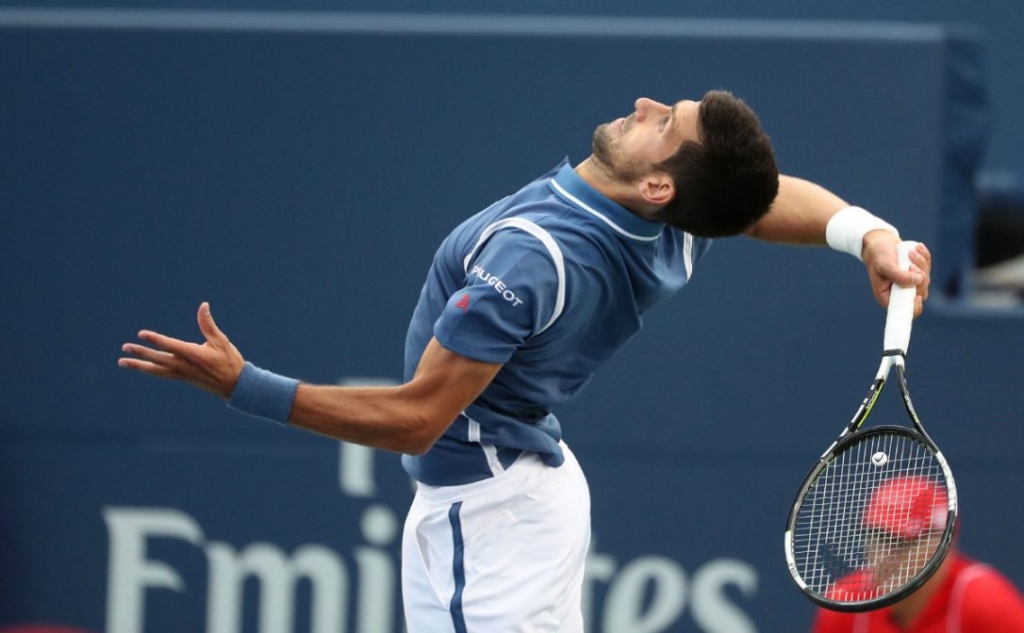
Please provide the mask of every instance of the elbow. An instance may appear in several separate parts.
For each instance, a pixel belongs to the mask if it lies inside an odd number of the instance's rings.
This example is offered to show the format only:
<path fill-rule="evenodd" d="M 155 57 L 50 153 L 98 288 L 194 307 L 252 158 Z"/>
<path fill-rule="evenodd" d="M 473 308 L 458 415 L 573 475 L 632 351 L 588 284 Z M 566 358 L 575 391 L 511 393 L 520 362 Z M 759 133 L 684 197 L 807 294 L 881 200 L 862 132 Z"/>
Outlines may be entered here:
<path fill-rule="evenodd" d="M 432 437 L 430 438 L 406 438 L 397 449 L 398 452 L 414 456 L 420 456 L 425 454 L 431 449 L 438 438 Z"/>
<path fill-rule="evenodd" d="M 436 439 L 431 440 L 423 431 L 418 428 L 405 428 L 403 432 L 394 438 L 391 444 L 388 448 L 398 453 L 416 456 L 422 455 L 429 451 Z"/>
<path fill-rule="evenodd" d="M 406 430 L 402 435 L 400 446 L 396 447 L 397 452 L 414 456 L 420 456 L 427 453 L 450 425 L 452 421 L 447 419 L 443 420 L 424 416 L 416 419 Z"/>
<path fill-rule="evenodd" d="M 433 445 L 433 443 L 406 443 L 403 448 L 399 451 L 400 453 L 416 457 L 417 456 L 421 456 L 427 453 Z"/>

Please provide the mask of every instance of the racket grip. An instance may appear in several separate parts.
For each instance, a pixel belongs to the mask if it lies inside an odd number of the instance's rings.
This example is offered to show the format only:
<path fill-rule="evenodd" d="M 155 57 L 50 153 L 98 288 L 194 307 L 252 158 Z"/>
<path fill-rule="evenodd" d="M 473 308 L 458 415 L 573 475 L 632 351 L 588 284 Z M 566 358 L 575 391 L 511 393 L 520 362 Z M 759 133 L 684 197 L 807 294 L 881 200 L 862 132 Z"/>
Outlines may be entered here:
<path fill-rule="evenodd" d="M 884 341 L 883 348 L 885 352 L 897 350 L 905 355 L 908 349 L 912 325 L 917 288 L 913 286 L 903 287 L 894 283 L 891 290 L 884 333 Z M 897 245 L 898 266 L 902 270 L 909 270 L 910 266 L 909 253 L 919 244 L 914 241 L 903 241 Z"/>

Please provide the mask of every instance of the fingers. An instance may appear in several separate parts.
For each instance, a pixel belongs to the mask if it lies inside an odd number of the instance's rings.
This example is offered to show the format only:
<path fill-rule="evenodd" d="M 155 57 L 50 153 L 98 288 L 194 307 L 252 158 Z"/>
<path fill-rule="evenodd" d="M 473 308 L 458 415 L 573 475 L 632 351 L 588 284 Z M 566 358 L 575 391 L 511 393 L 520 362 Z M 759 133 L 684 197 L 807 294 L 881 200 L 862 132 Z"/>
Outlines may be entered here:
<path fill-rule="evenodd" d="M 120 350 L 131 357 L 118 359 L 118 366 L 163 378 L 182 380 L 184 367 L 192 362 L 201 346 L 143 329 L 138 334 L 138 338 L 150 346 L 134 343 L 125 343 Z"/>
<path fill-rule="evenodd" d="M 907 287 L 912 286 L 916 288 L 916 294 L 914 305 L 914 318 L 920 316 L 924 309 L 924 303 L 927 299 L 929 294 L 931 263 L 931 253 L 923 243 L 918 243 L 914 250 L 909 253 L 910 264 L 909 271 L 903 271 L 909 274 L 909 283 L 904 284 L 894 277 L 894 282 Z"/>
<path fill-rule="evenodd" d="M 237 349 L 215 324 L 207 301 L 200 305 L 197 315 L 199 328 L 206 339 L 205 343 L 193 343 L 166 336 L 149 330 L 139 331 L 138 336 L 142 343 L 125 343 L 121 350 L 129 356 L 117 360 L 120 367 L 163 378 L 182 381 L 225 398 L 229 397 L 246 362 Z"/>
<path fill-rule="evenodd" d="M 898 269 L 892 270 L 890 276 L 893 282 L 902 287 L 915 287 L 921 285 L 926 280 L 926 275 L 922 269 L 912 263 L 908 270 Z"/>
<path fill-rule="evenodd" d="M 891 293 L 891 285 L 882 285 L 875 294 L 877 302 L 883 307 L 888 307 L 888 305 Z"/>
<path fill-rule="evenodd" d="M 918 242 L 917 246 L 910 254 L 912 260 L 917 257 L 924 261 L 930 269 L 931 255 L 930 251 L 923 242 Z"/>
<path fill-rule="evenodd" d="M 186 357 L 191 357 L 193 354 L 193 348 L 197 347 L 195 344 L 170 337 L 152 331 L 145 330 L 138 332 L 138 338 L 165 352 L 179 356 Z"/>
<path fill-rule="evenodd" d="M 887 276 L 895 283 L 904 287 L 923 287 L 925 293 L 930 282 L 931 255 L 926 246 L 919 242 L 915 249 L 909 252 L 910 267 L 906 270 L 895 268 L 889 270 Z"/>
<path fill-rule="evenodd" d="M 162 378 L 178 380 L 182 379 L 181 367 L 186 362 L 180 356 L 167 352 L 132 343 L 127 343 L 122 346 L 122 351 L 133 357 L 119 358 L 118 367 L 129 369 Z"/>
<path fill-rule="evenodd" d="M 138 333 L 138 337 L 158 349 L 173 355 L 189 358 L 193 358 L 199 346 L 193 343 L 170 337 L 148 330 L 143 330 Z M 200 306 L 197 316 L 198 324 L 201 332 L 207 340 L 223 342 L 226 338 L 216 325 L 213 319 L 208 302 L 203 302 Z"/>
<path fill-rule="evenodd" d="M 164 366 L 170 366 L 176 357 L 172 354 L 153 349 L 140 345 L 129 343 L 122 345 L 122 351 L 144 361 L 154 364 Z"/>
<path fill-rule="evenodd" d="M 138 338 L 163 351 L 180 356 L 188 357 L 193 355 L 197 346 L 196 344 L 166 336 L 153 331 L 143 330 L 138 333 Z M 215 339 L 222 340 L 226 338 L 216 325 L 213 320 L 208 303 L 204 302 L 200 307 L 197 317 L 200 330 L 207 339 Z"/>
<path fill-rule="evenodd" d="M 923 243 L 918 243 L 917 247 L 910 253 L 911 268 L 924 277 L 918 285 L 918 295 L 922 301 L 927 300 L 930 283 L 931 257 L 931 253 Z"/>
<path fill-rule="evenodd" d="M 894 244 L 885 244 L 870 251 L 870 261 L 868 265 L 868 273 L 876 299 L 884 307 L 888 306 L 892 284 L 904 287 L 915 287 L 917 295 L 915 303 L 915 313 L 920 314 L 923 309 L 923 302 L 928 299 L 930 285 L 931 253 L 923 243 L 919 243 L 909 254 L 910 264 L 909 270 L 903 270 L 898 266 Z"/>
<path fill-rule="evenodd" d="M 221 342 L 226 338 L 213 319 L 211 310 L 208 302 L 202 302 L 198 310 L 197 317 L 198 326 L 201 332 L 208 341 L 215 342 Z"/>
<path fill-rule="evenodd" d="M 146 374 L 162 378 L 176 380 L 181 378 L 176 371 L 164 366 L 141 360 L 134 358 L 121 358 L 117 361 L 119 367 L 136 371 Z"/>

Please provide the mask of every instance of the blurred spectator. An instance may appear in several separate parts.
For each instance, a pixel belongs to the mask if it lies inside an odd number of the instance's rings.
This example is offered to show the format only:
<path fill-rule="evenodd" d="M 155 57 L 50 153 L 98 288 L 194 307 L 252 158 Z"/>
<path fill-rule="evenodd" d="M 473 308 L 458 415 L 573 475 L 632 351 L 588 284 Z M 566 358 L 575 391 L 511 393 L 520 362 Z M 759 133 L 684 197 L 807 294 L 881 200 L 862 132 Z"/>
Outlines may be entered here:
<path fill-rule="evenodd" d="M 958 551 L 955 542 L 943 562 L 931 578 L 914 593 L 889 607 L 862 613 L 843 613 L 819 608 L 812 633 L 1024 633 L 1024 598 L 1011 582 L 990 566 L 970 559 Z M 874 586 L 885 581 L 886 567 L 900 564 L 893 556 L 892 542 L 902 543 L 909 556 L 919 556 L 921 547 L 932 549 L 946 526 L 946 491 L 920 478 L 899 478 L 887 481 L 872 496 L 864 515 L 864 528 L 869 531 L 867 551 L 869 565 L 836 582 L 830 594 L 845 593 L 847 600 L 868 599 Z M 878 535 L 886 545 L 886 555 L 881 562 L 871 563 L 871 535 Z"/>

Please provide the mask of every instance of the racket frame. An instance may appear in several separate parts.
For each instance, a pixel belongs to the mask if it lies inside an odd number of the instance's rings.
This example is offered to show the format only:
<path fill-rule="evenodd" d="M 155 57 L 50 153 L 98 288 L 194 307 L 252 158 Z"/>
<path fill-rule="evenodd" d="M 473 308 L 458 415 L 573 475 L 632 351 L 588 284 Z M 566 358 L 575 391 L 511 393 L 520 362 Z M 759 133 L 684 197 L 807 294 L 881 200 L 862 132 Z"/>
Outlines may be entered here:
<path fill-rule="evenodd" d="M 947 461 L 941 451 L 925 430 L 911 400 L 905 374 L 905 361 L 910 335 L 916 292 L 914 287 L 900 287 L 894 284 L 892 288 L 885 329 L 882 359 L 875 377 L 864 399 L 849 423 L 808 472 L 796 495 L 789 516 L 784 537 L 784 548 L 788 569 L 796 584 L 807 597 L 818 605 L 835 611 L 860 612 L 885 607 L 903 599 L 918 589 L 933 576 L 947 555 L 955 534 L 958 515 L 958 502 L 955 481 Z M 876 598 L 860 601 L 840 601 L 832 600 L 810 588 L 799 572 L 793 546 L 793 533 L 806 493 L 816 482 L 818 474 L 852 443 L 862 441 L 876 435 L 893 433 L 911 438 L 924 444 L 935 456 L 943 475 L 948 499 L 946 523 L 935 553 L 922 570 L 897 590 Z M 883 390 L 894 366 L 904 408 L 912 422 L 913 428 L 893 425 L 881 425 L 867 429 L 862 428 Z M 902 242 L 898 247 L 899 264 L 905 270 L 909 268 L 909 252 L 916 246 L 916 242 Z"/>

